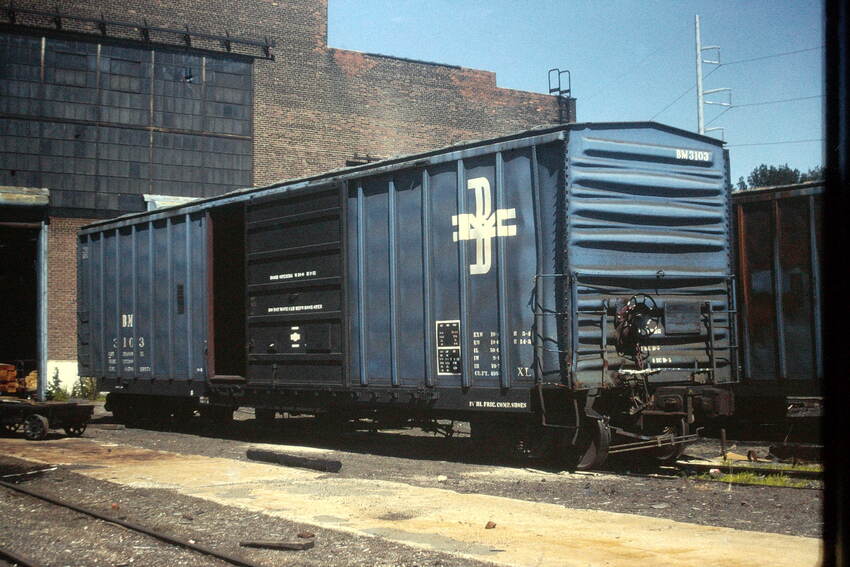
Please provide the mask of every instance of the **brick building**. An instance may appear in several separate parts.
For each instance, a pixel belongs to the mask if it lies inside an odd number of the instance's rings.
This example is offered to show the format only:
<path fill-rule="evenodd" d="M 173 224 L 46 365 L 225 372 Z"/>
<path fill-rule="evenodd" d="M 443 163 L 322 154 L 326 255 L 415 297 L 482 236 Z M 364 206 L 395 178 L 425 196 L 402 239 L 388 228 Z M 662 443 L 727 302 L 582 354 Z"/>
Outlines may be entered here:
<path fill-rule="evenodd" d="M 467 139 L 490 137 L 559 120 L 564 101 L 551 96 L 499 88 L 492 72 L 330 48 L 327 44 L 327 0 L 247 0 L 236 4 L 222 1 L 139 0 L 130 4 L 109 0 L 47 2 L 31 0 L 0 12 L 0 303 L 5 320 L 14 319 L 21 332 L 0 344 L 0 360 L 39 359 L 42 373 L 69 383 L 76 379 L 76 229 L 92 220 L 144 209 L 167 198 L 202 197 L 341 167 L 359 159 L 411 153 Z M 566 108 L 567 120 L 576 119 L 573 99 Z"/>

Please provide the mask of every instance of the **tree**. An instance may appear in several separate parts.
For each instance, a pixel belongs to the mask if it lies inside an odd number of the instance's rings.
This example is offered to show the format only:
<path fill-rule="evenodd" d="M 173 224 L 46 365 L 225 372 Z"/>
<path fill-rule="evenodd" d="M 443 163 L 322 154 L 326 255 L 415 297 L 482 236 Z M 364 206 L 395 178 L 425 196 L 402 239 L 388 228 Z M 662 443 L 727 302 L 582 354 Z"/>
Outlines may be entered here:
<path fill-rule="evenodd" d="M 739 178 L 735 188 L 738 190 L 752 189 L 758 187 L 763 187 L 794 184 L 802 182 L 820 180 L 824 179 L 824 166 L 816 166 L 809 169 L 805 174 L 796 169 L 792 169 L 787 163 L 780 166 L 769 166 L 763 163 L 751 171 L 745 183 L 743 176 Z"/>
<path fill-rule="evenodd" d="M 781 166 L 769 166 L 762 164 L 754 169 L 749 175 L 747 181 L 750 188 L 792 184 L 800 182 L 801 175 L 799 170 L 790 168 L 787 163 Z"/>
<path fill-rule="evenodd" d="M 801 175 L 800 182 L 807 181 L 824 180 L 825 176 L 824 166 L 817 166 L 810 169 L 805 173 Z"/>

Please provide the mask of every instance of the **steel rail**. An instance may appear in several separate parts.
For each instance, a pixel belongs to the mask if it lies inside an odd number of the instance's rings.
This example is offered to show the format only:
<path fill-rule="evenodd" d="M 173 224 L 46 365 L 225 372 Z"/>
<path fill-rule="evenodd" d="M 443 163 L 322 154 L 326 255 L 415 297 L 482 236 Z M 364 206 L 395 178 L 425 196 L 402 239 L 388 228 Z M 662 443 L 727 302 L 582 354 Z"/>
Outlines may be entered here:
<path fill-rule="evenodd" d="M 6 561 L 11 563 L 18 567 L 42 567 L 42 564 L 36 562 L 28 557 L 19 554 L 0 547 L 0 560 Z"/>
<path fill-rule="evenodd" d="M 260 565 L 229 554 L 214 550 L 178 537 L 169 535 L 128 521 L 110 517 L 88 508 L 78 505 L 4 481 L 0 481 L 2 487 L 25 494 L 34 498 L 90 516 L 108 523 L 114 524 L 136 532 L 142 533 L 170 544 L 192 550 L 208 556 L 217 558 L 240 567 L 261 567 Z"/>

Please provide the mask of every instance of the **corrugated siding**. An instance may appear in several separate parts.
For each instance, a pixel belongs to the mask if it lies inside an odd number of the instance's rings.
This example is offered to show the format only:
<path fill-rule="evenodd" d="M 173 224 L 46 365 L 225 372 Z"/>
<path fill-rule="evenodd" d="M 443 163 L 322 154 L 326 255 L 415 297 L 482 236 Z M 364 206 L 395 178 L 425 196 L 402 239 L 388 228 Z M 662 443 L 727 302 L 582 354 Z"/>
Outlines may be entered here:
<path fill-rule="evenodd" d="M 744 347 L 742 354 L 746 379 L 757 381 L 796 382 L 800 392 L 814 392 L 823 374 L 821 323 L 820 272 L 822 250 L 821 233 L 824 185 L 801 185 L 772 190 L 743 191 L 734 194 L 733 201 L 736 213 L 739 244 L 739 274 L 740 302 L 747 324 L 741 328 Z"/>
<path fill-rule="evenodd" d="M 546 146 L 484 152 L 478 156 L 355 180 L 349 183 L 348 216 L 348 271 L 352 383 L 367 386 L 424 386 L 503 389 L 520 386 L 526 388 L 533 383 L 532 299 L 538 264 L 538 240 L 553 250 L 552 224 L 549 220 L 563 159 L 563 146 L 560 142 Z M 545 237 L 537 235 L 539 209 L 546 209 Z M 555 253 L 549 253 L 543 271 L 552 271 Z M 547 204 L 536 203 L 536 193 L 547 195 Z M 546 154 L 545 163 L 536 154 Z"/>
<path fill-rule="evenodd" d="M 568 178 L 567 228 L 567 271 L 576 278 L 573 293 L 579 315 L 571 323 L 577 381 L 590 385 L 608 379 L 600 353 L 602 316 L 599 312 L 606 298 L 611 306 L 607 319 L 607 369 L 632 366 L 617 355 L 614 346 L 614 307 L 639 291 L 651 295 L 663 310 L 666 301 L 710 302 L 714 311 L 728 310 L 728 278 L 731 274 L 729 251 L 728 189 L 722 148 L 706 141 L 646 128 L 622 129 L 597 129 L 590 127 L 570 132 L 566 170 Z M 711 363 L 706 352 L 697 349 L 707 346 L 707 323 L 700 336 L 667 335 L 664 331 L 662 318 L 660 331 L 653 337 L 648 355 L 655 367 L 707 367 Z M 713 313 L 716 346 L 729 345 L 728 314 Z M 722 353 L 726 360 L 718 360 L 718 379 L 729 375 L 729 352 Z M 685 373 L 670 372 L 660 376 L 684 378 Z"/>
<path fill-rule="evenodd" d="M 113 378 L 147 380 L 158 379 L 177 380 L 204 379 L 206 375 L 205 343 L 207 332 L 206 227 L 204 213 L 195 213 L 152 222 L 140 222 L 133 225 L 80 236 L 78 255 L 79 313 L 79 358 L 81 375 Z"/>

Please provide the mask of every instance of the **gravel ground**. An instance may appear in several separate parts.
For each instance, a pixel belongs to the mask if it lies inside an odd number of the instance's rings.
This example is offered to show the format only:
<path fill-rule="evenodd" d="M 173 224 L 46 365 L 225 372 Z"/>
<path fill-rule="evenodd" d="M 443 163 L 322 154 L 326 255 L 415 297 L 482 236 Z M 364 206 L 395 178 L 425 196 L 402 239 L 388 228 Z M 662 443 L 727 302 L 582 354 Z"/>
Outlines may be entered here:
<path fill-rule="evenodd" d="M 479 454 L 469 437 L 460 436 L 448 439 L 414 430 L 394 432 L 351 432 L 332 439 L 316 434 L 312 419 L 277 420 L 275 426 L 263 427 L 255 422 L 252 410 L 239 410 L 235 423 L 225 428 L 196 418 L 178 432 L 136 428 L 107 429 L 110 415 L 99 410 L 92 425 L 85 435 L 106 441 L 153 449 L 244 460 L 246 448 L 262 445 L 297 445 L 326 449 L 329 457 L 343 462 L 340 477 L 391 480 L 419 486 L 443 488 L 463 493 L 478 493 L 562 505 L 573 508 L 602 510 L 666 518 L 684 522 L 811 537 L 822 537 L 822 490 L 732 485 L 687 478 L 674 468 L 633 471 L 635 463 L 613 462 L 609 471 L 586 473 L 562 472 L 530 459 L 500 458 Z M 690 447 L 688 453 L 700 457 L 719 456 L 719 443 L 707 440 Z M 751 449 L 766 455 L 767 447 L 759 444 L 730 442 L 730 450 L 744 454 Z"/>
<path fill-rule="evenodd" d="M 531 459 L 499 458 L 477 452 L 471 440 L 463 434 L 447 439 L 415 430 L 388 432 L 351 432 L 331 438 L 315 430 L 312 419 L 279 420 L 272 426 L 259 426 L 250 410 L 239 410 L 235 423 L 223 428 L 196 417 L 178 432 L 112 425 L 111 416 L 98 405 L 93 422 L 84 436 L 106 442 L 182 453 L 245 460 L 245 449 L 257 447 L 287 451 L 287 445 L 320 448 L 343 464 L 339 477 L 381 479 L 466 493 L 479 493 L 560 505 L 667 518 L 679 521 L 818 538 L 822 533 L 822 490 L 721 485 L 680 476 L 676 469 L 645 469 L 631 473 L 635 463 L 614 462 L 610 470 L 590 473 L 563 472 Z M 265 565 L 440 566 L 463 565 L 482 566 L 488 563 L 420 549 L 374 537 L 353 535 L 230 507 L 160 489 L 138 489 L 85 477 L 64 466 L 52 472 L 11 478 L 35 489 Z M 0 488 L 0 547 L 36 558 L 52 566 L 137 565 L 170 567 L 180 565 L 218 565 L 224 563 L 94 519 Z M 316 534 L 316 547 L 305 551 L 254 550 L 238 547 L 240 539 L 295 539 L 298 532 L 307 530 Z M 0 476 L 43 467 L 0 455 Z M 720 444 L 706 440 L 690 447 L 688 453 L 700 457 L 717 457 Z M 758 444 L 730 442 L 730 450 L 744 454 L 751 449 L 765 455 L 767 448 Z"/>
<path fill-rule="evenodd" d="M 484 567 L 492 564 L 406 546 L 375 537 L 358 536 L 296 523 L 159 489 L 135 489 L 86 477 L 64 468 L 42 474 L 17 477 L 24 486 L 126 520 L 263 565 L 274 566 L 298 565 L 311 566 L 351 566 L 444 567 L 459 566 Z M 98 565 L 160 567 L 189 566 L 216 566 L 230 564 L 195 552 L 178 548 L 144 535 L 0 487 L 0 547 L 39 560 L 43 565 L 85 567 Z M 305 531 L 315 534 L 315 548 L 299 551 L 282 551 L 241 548 L 238 541 L 249 539 L 298 541 L 297 534 Z M 44 467 L 8 457 L 0 457 L 0 475 L 17 473 Z"/>

